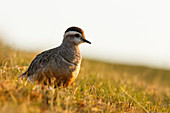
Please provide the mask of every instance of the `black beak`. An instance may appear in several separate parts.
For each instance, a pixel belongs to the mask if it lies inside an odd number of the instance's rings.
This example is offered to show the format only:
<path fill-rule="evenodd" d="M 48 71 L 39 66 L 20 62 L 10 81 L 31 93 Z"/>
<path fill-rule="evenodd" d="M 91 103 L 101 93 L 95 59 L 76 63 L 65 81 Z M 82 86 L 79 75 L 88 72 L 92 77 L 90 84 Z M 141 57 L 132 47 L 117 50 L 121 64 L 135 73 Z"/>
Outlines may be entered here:
<path fill-rule="evenodd" d="M 85 42 L 91 44 L 91 42 L 85 39 L 82 40 Z"/>

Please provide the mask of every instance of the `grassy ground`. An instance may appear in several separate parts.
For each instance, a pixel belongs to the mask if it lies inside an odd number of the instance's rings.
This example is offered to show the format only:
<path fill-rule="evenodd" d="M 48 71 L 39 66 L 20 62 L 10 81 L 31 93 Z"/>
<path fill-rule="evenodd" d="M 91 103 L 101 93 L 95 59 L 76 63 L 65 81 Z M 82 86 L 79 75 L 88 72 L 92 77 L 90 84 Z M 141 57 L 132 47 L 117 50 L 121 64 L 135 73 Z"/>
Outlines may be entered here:
<path fill-rule="evenodd" d="M 67 88 L 58 88 L 51 90 L 47 90 L 47 88 L 42 89 L 40 85 L 38 86 L 24 82 L 23 83 L 16 77 L 26 70 L 31 61 L 35 56 L 37 54 L 27 52 L 12 50 L 11 48 L 0 45 L 0 107 L 0 111 L 6 113 L 25 113 L 30 112 L 34 113 L 41 112 L 81 112 L 166 112 L 170 111 L 170 71 L 165 70 L 142 67 L 123 65 L 110 64 L 94 61 L 87 60 L 83 60 L 81 70 L 79 75 L 75 82 Z"/>

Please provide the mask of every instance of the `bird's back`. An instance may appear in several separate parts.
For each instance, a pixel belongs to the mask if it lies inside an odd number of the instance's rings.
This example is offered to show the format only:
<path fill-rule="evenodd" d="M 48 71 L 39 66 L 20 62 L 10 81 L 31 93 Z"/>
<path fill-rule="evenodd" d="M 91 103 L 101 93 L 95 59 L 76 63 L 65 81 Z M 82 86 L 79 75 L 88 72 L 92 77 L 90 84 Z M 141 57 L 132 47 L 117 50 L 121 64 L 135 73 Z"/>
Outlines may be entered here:
<path fill-rule="evenodd" d="M 61 83 L 62 83 L 67 86 L 68 85 L 77 77 L 80 68 L 81 60 L 81 56 L 78 47 L 68 48 L 64 48 L 66 47 L 59 46 L 59 47 L 45 51 L 36 56 L 37 57 L 33 60 L 28 69 L 24 74 L 23 72 L 23 76 L 27 76 L 27 78 L 31 81 L 36 81 L 38 80 L 40 82 L 44 80 L 47 80 L 52 78 L 56 79 L 56 82 Z"/>

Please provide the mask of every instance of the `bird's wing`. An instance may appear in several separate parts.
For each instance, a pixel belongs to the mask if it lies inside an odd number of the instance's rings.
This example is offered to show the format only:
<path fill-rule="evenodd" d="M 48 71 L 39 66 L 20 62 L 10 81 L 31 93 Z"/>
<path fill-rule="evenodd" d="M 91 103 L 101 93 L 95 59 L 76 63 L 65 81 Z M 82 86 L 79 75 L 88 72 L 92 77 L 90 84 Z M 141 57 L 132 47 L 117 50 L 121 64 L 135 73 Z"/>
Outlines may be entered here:
<path fill-rule="evenodd" d="M 25 72 L 22 74 L 22 78 L 23 77 L 27 76 L 26 77 L 33 75 L 37 70 L 42 69 L 47 65 L 51 57 L 50 58 L 51 54 L 50 55 L 51 52 L 50 51 L 46 51 L 44 52 L 43 52 L 37 55 L 33 61 L 31 63 L 29 67 L 26 72 Z"/>

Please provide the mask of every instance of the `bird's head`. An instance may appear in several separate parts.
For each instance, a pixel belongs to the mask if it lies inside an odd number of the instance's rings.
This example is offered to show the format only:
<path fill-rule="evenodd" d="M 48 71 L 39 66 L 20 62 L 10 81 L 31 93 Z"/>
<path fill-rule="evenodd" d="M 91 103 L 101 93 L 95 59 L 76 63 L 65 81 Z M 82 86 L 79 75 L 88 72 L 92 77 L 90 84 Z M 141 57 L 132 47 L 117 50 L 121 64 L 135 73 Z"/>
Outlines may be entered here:
<path fill-rule="evenodd" d="M 64 40 L 63 41 L 69 42 L 74 44 L 77 45 L 78 45 L 85 42 L 91 44 L 91 42 L 85 39 L 84 31 L 82 29 L 78 27 L 70 27 L 65 31 L 64 36 Z"/>

